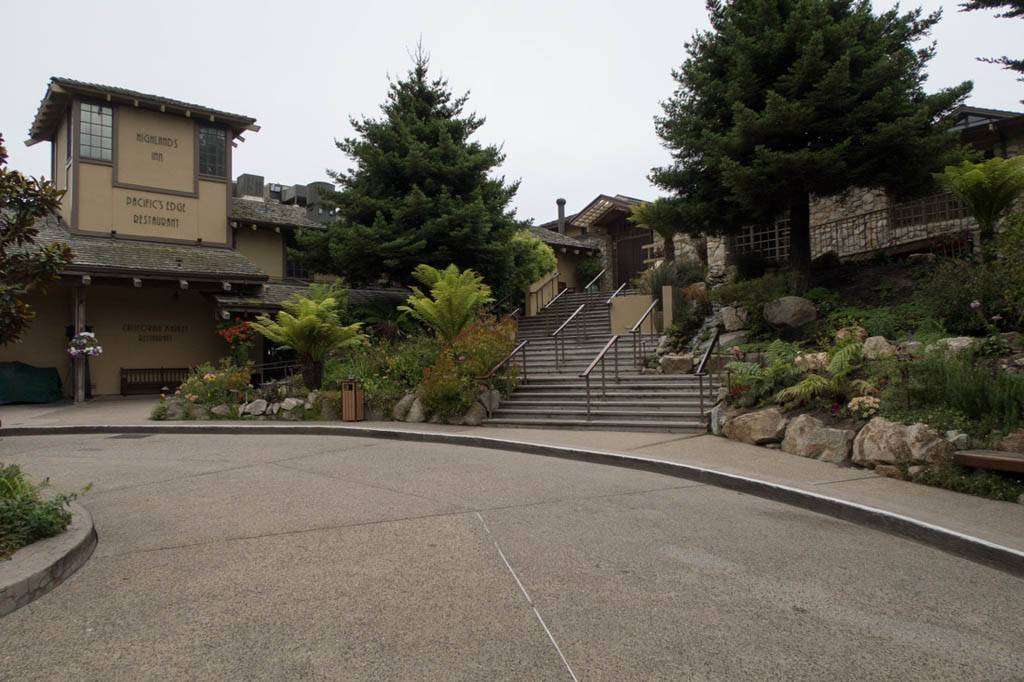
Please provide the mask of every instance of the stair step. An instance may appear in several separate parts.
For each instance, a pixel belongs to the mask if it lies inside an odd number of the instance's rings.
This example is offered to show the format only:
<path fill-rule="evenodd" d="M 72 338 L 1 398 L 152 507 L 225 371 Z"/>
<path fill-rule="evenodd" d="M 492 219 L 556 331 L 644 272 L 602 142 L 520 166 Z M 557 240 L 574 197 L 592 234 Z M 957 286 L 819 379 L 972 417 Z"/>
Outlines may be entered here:
<path fill-rule="evenodd" d="M 639 424 L 632 420 L 600 419 L 557 419 L 545 420 L 524 418 L 519 419 L 491 418 L 484 420 L 483 424 L 487 426 L 497 426 L 527 428 L 549 428 L 591 430 L 644 431 L 692 433 L 702 433 L 706 431 L 706 425 L 699 420 L 665 419 L 656 424 Z"/>

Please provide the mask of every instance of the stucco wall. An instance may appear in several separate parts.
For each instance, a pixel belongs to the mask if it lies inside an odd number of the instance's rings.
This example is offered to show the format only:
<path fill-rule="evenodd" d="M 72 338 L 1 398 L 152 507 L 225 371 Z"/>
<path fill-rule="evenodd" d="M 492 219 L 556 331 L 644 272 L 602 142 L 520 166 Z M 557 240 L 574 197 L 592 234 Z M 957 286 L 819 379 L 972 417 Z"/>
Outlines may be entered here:
<path fill-rule="evenodd" d="M 235 249 L 246 256 L 251 260 L 272 278 L 282 278 L 284 274 L 284 242 L 282 234 L 262 229 L 254 231 L 245 227 L 241 227 L 235 231 Z"/>
<path fill-rule="evenodd" d="M 611 334 L 625 334 L 629 332 L 643 313 L 649 307 L 653 300 L 650 295 L 640 294 L 631 296 L 618 296 L 612 300 L 611 313 Z M 641 331 L 645 334 L 652 334 L 656 332 L 654 325 L 654 312 L 645 321 Z"/>
<path fill-rule="evenodd" d="M 19 342 L 5 346 L 0 345 L 0 362 L 18 361 L 37 367 L 55 367 L 60 375 L 65 396 L 71 396 L 71 361 L 66 352 L 66 326 L 73 324 L 73 292 L 70 287 L 54 284 L 48 288 L 45 294 L 33 293 L 25 299 L 37 315 Z"/>

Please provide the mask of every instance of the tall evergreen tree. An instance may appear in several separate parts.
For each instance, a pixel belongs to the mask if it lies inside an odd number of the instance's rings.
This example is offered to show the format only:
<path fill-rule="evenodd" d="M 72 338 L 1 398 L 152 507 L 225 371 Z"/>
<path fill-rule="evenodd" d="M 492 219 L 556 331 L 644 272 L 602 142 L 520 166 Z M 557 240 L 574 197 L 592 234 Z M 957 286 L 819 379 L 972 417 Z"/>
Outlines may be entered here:
<path fill-rule="evenodd" d="M 913 49 L 941 17 L 939 12 L 923 17 L 920 9 L 901 15 L 896 8 L 875 17 L 868 0 L 707 0 L 712 30 L 697 33 L 686 46 L 688 59 L 673 75 L 679 85 L 672 97 L 663 103 L 664 115 L 656 119 L 656 129 L 673 156 L 674 164 L 652 170 L 652 181 L 681 197 L 702 219 L 699 224 L 707 231 L 724 232 L 759 223 L 766 224 L 788 210 L 791 221 L 790 243 L 791 287 L 796 294 L 807 288 L 810 265 L 809 207 L 811 195 L 830 196 L 855 186 L 880 187 L 907 194 L 931 181 L 928 173 L 958 159 L 957 147 L 940 119 L 964 99 L 971 88 L 970 81 L 930 96 L 923 92 L 924 68 L 935 52 L 934 44 Z"/>
<path fill-rule="evenodd" d="M 299 235 L 297 255 L 315 272 L 336 274 L 355 284 L 385 280 L 410 284 L 414 267 L 425 263 L 441 270 L 451 264 L 483 273 L 498 292 L 513 263 L 508 244 L 520 225 L 509 205 L 520 183 L 506 183 L 504 177 L 491 177 L 490 172 L 505 160 L 500 148 L 469 141 L 486 119 L 463 112 L 469 94 L 454 98 L 445 79 L 428 79 L 429 56 L 418 46 L 407 78 L 391 82 L 381 119 L 350 119 L 357 135 L 335 143 L 355 164 L 348 172 L 329 172 L 339 189 L 325 197 L 325 207 L 336 210 L 339 219 L 324 232 L 305 231 Z"/>

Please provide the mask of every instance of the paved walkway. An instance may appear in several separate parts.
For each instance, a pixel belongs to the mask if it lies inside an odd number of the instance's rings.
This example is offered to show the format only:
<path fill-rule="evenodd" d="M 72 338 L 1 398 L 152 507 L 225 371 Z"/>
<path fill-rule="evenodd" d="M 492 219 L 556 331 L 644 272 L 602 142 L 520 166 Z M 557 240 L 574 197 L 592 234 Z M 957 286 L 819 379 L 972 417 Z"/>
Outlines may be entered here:
<path fill-rule="evenodd" d="M 0 680 L 566 680 L 630 680 L 873 679 L 934 680 L 1021 679 L 1024 596 L 1020 578 L 906 539 L 768 500 L 672 476 L 494 449 L 354 436 L 260 435 L 112 433 L 0 437 L 1 456 L 68 490 L 95 483 L 83 499 L 95 519 L 99 543 L 90 561 L 56 589 L 0 620 Z M 762 451 L 724 448 L 716 438 L 679 439 L 653 433 L 616 441 L 589 434 L 595 445 L 712 459 L 735 468 Z M 828 485 L 842 469 L 814 479 L 795 464 L 773 469 L 781 479 Z M 578 440 L 585 434 L 512 431 L 512 437 Z"/>
<path fill-rule="evenodd" d="M 878 476 L 867 470 L 846 468 L 711 436 L 683 436 L 661 433 L 587 431 L 471 427 L 392 422 L 335 422 L 360 428 L 381 428 L 421 432 L 453 433 L 524 442 L 564 446 L 653 458 L 702 467 L 779 484 L 887 511 L 1024 552 L 1024 505 L 1001 502 Z M 28 405 L 0 406 L 0 422 L 3 426 L 112 425 L 164 424 L 169 422 L 149 422 L 148 415 L 155 402 L 151 397 L 98 398 L 81 405 L 64 404 L 40 406 Z M 221 422 L 173 422 L 193 425 L 210 424 L 252 425 L 256 422 Z"/>

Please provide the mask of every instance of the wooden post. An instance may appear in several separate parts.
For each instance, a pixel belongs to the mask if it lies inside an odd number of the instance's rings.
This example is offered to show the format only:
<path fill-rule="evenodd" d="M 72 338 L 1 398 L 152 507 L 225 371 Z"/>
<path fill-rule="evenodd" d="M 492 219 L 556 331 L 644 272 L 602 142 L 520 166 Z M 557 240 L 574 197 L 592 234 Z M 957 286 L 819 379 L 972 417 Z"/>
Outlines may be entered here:
<path fill-rule="evenodd" d="M 86 296 L 84 286 L 75 286 L 74 327 L 75 335 L 85 330 Z M 80 403 L 85 401 L 85 357 L 80 355 L 74 358 L 74 402 Z"/>

